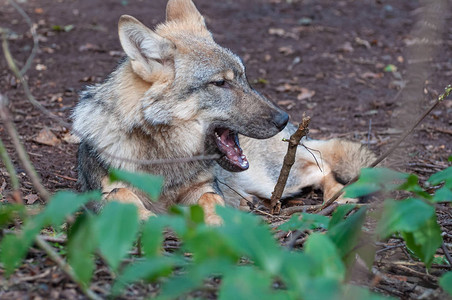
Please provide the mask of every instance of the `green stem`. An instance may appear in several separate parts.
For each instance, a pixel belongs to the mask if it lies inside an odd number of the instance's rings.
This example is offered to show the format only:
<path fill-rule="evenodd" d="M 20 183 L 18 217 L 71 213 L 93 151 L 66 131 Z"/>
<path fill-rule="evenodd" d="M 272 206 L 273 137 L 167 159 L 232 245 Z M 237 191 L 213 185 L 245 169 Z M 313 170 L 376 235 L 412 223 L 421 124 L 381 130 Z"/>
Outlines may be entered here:
<path fill-rule="evenodd" d="M 11 184 L 13 190 L 19 190 L 19 180 L 18 180 L 16 171 L 12 162 L 0 137 L 0 155 L 1 159 L 5 165 L 6 168 L 10 178 Z"/>
<path fill-rule="evenodd" d="M 49 258 L 57 264 L 59 268 L 65 272 L 69 276 L 71 280 L 75 282 L 87 297 L 92 300 L 99 300 L 103 298 L 101 298 L 79 281 L 74 271 L 70 265 L 66 263 L 62 257 L 56 252 L 53 249 L 42 237 L 38 236 L 35 239 L 36 244 L 47 254 Z"/>

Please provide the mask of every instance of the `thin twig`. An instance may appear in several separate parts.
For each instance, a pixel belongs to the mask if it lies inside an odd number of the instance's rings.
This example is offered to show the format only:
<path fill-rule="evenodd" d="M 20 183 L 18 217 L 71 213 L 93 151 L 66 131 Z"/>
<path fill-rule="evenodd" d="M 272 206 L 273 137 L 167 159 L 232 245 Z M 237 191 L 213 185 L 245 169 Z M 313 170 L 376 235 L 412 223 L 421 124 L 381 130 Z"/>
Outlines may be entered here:
<path fill-rule="evenodd" d="M 7 101 L 6 97 L 0 94 L 0 118 L 2 119 L 7 131 L 10 136 L 17 153 L 22 164 L 37 191 L 44 200 L 47 202 L 50 196 L 49 192 L 45 189 L 41 182 L 40 178 L 32 164 L 28 155 L 23 145 L 20 140 L 18 133 L 11 119 L 11 116 L 7 107 Z"/>
<path fill-rule="evenodd" d="M 50 245 L 39 236 L 38 235 L 35 239 L 36 244 L 47 254 L 49 258 L 57 264 L 60 269 L 64 271 L 69 278 L 77 284 L 82 291 L 89 299 L 96 300 L 102 299 L 83 284 L 83 283 L 79 281 L 74 271 L 71 266 L 64 261 L 58 253 L 56 253 Z"/>
<path fill-rule="evenodd" d="M 292 234 L 292 236 L 290 240 L 287 244 L 287 248 L 290 250 L 292 250 L 294 247 L 296 242 L 301 236 L 305 234 L 305 233 L 304 229 L 303 231 L 298 231 Z M 308 233 L 307 235 L 309 235 Z"/>
<path fill-rule="evenodd" d="M 10 178 L 12 190 L 12 197 L 15 203 L 22 204 L 24 204 L 23 203 L 20 190 L 19 181 L 13 164 L 9 155 L 6 150 L 6 149 L 0 137 L 0 156 L 5 166 Z M 2 97 L 1 95 L 0 93 L 0 97 Z"/>
<path fill-rule="evenodd" d="M 28 100 L 44 114 L 50 118 L 56 121 L 65 127 L 70 129 L 71 125 L 49 111 L 37 101 L 31 92 L 28 83 L 25 79 L 21 73 L 14 60 L 9 49 L 9 45 L 7 39 L 6 30 L 0 27 L 0 32 L 2 35 L 2 45 L 4 56 L 7 62 L 9 68 L 14 74 L 21 83 L 26 96 Z"/>
<path fill-rule="evenodd" d="M 30 18 L 26 12 L 13 0 L 8 0 L 11 4 L 18 12 L 24 19 L 27 24 L 29 25 L 33 40 L 33 47 L 29 56 L 24 66 L 20 71 L 20 74 L 23 75 L 27 72 L 30 67 L 37 52 L 38 48 L 38 35 L 37 37 L 35 26 Z"/>
<path fill-rule="evenodd" d="M 239 196 L 240 197 L 247 202 L 250 207 L 252 211 L 257 212 L 270 217 L 275 217 L 275 216 L 267 212 L 261 210 L 257 208 L 256 207 L 253 202 L 248 199 L 236 190 L 226 183 L 222 181 L 217 178 L 217 180 L 219 183 L 224 185 Z"/>
<path fill-rule="evenodd" d="M 376 166 L 387 157 L 394 152 L 397 147 L 404 141 L 425 118 L 428 115 L 445 99 L 452 93 L 452 86 L 448 85 L 445 89 L 444 93 L 438 97 L 434 104 L 420 116 L 416 122 L 391 146 L 386 152 L 381 155 L 370 165 L 367 167 L 372 168 Z M 343 190 L 340 190 L 331 198 L 324 203 L 321 209 L 317 210 L 319 211 L 329 206 L 343 194 Z M 345 187 L 353 183 L 359 179 L 359 174 L 352 179 L 343 187 Z"/>
<path fill-rule="evenodd" d="M 281 215 L 289 216 L 295 213 L 309 211 L 317 210 L 317 209 L 321 208 L 322 205 L 320 204 L 318 205 L 312 205 L 294 206 L 288 207 L 281 210 Z"/>
<path fill-rule="evenodd" d="M 332 213 L 339 205 L 338 203 L 334 203 L 328 207 L 326 207 L 317 213 L 320 215 L 322 215 L 326 216 Z"/>
<path fill-rule="evenodd" d="M 302 122 L 300 124 L 296 132 L 291 136 L 289 140 L 287 153 L 286 153 L 278 180 L 271 197 L 271 214 L 279 213 L 280 209 L 280 200 L 284 191 L 285 187 L 291 168 L 295 161 L 295 157 L 298 146 L 302 137 L 306 136 L 309 130 L 308 128 L 310 120 L 310 117 L 303 116 Z"/>

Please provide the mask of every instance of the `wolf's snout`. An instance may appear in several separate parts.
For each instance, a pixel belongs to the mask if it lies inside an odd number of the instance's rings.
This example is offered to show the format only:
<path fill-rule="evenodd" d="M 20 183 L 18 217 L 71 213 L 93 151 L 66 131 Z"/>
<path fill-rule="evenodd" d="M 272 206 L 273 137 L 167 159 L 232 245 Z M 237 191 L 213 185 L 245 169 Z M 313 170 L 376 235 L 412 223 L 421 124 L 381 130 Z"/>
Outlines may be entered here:
<path fill-rule="evenodd" d="M 281 111 L 276 114 L 273 119 L 272 122 L 281 132 L 282 128 L 283 130 L 287 124 L 289 119 L 289 115 L 285 112 Z"/>

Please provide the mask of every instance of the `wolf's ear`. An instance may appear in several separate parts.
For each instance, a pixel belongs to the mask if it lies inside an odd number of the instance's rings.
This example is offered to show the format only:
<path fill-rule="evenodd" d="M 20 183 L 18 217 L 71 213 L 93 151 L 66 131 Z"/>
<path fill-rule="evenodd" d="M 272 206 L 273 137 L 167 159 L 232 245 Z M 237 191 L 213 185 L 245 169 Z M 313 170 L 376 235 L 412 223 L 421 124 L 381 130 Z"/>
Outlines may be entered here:
<path fill-rule="evenodd" d="M 172 42 L 158 35 L 144 25 L 136 19 L 127 15 L 122 15 L 119 21 L 118 28 L 120 42 L 125 52 L 131 60 L 133 71 L 145 81 L 152 82 L 163 76 L 171 75 L 173 71 L 173 63 L 175 47 Z"/>
<path fill-rule="evenodd" d="M 200 13 L 196 7 L 192 0 L 169 0 L 167 5 L 166 12 L 166 21 L 193 21 L 200 24 L 204 28 L 206 27 L 205 23 L 204 18 Z"/>

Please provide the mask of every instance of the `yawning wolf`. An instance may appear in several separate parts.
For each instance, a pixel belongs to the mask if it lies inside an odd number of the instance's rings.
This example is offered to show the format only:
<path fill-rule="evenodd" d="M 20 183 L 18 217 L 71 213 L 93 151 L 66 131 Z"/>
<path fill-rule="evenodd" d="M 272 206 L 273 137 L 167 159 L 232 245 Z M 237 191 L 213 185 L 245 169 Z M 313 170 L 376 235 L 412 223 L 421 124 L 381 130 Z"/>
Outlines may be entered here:
<path fill-rule="evenodd" d="M 191 0 L 170 0 L 167 6 L 166 21 L 151 30 L 131 16 L 122 16 L 119 21 L 119 36 L 121 44 L 127 56 L 103 83 L 89 87 L 83 92 L 73 114 L 74 130 L 81 138 L 78 155 L 79 181 L 83 190 L 102 189 L 105 201 L 113 199 L 137 205 L 141 217 L 163 212 L 172 204 L 198 204 L 204 209 L 206 223 L 218 225 L 222 221 L 215 213 L 215 205 L 228 204 L 238 206 L 240 199 L 236 192 L 245 197 L 257 196 L 268 200 L 277 178 L 287 146 L 280 138 L 288 138 L 296 128 L 288 122 L 288 115 L 252 88 L 247 81 L 244 65 L 238 56 L 217 44 L 206 27 L 204 19 Z M 322 189 L 327 198 L 343 187 L 334 177 L 350 178 L 372 159 L 372 154 L 357 144 L 339 140 L 323 141 L 304 141 L 305 145 L 321 152 L 315 157 L 323 168 L 319 168 L 312 154 L 301 147 L 284 196 L 297 192 L 305 186 L 315 186 Z M 152 202 L 140 191 L 125 184 L 110 183 L 107 174 L 109 168 L 162 175 L 165 179 L 159 202 Z M 149 165 L 137 163 L 136 160 L 170 159 L 219 153 L 219 160 L 202 160 L 168 164 Z"/>

